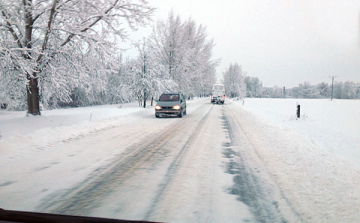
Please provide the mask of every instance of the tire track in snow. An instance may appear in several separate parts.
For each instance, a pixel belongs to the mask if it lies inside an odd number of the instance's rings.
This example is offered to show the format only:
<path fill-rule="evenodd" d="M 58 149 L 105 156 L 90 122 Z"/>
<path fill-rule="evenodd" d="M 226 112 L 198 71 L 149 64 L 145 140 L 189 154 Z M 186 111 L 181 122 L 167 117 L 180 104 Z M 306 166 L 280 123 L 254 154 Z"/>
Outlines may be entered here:
<path fill-rule="evenodd" d="M 238 118 L 238 114 L 226 105 L 223 114 L 224 126 L 228 131 L 230 143 L 224 145 L 225 148 L 224 155 L 229 158 L 234 158 L 228 164 L 228 171 L 230 174 L 234 174 L 234 185 L 229 192 L 238 196 L 238 199 L 246 204 L 250 207 L 256 218 L 257 222 L 277 222 L 281 223 L 290 222 L 303 222 L 300 216 L 291 205 L 281 190 L 271 178 L 271 177 L 255 150 L 250 138 L 248 137 L 244 128 Z M 264 174 L 267 176 L 265 180 Z"/>
<path fill-rule="evenodd" d="M 183 119 L 179 119 L 176 125 L 172 125 L 159 132 L 152 133 L 142 142 L 137 142 L 130 146 L 112 163 L 104 167 L 99 168 L 84 181 L 72 188 L 53 195 L 45 200 L 37 209 L 43 211 L 62 214 L 81 214 L 90 215 L 92 210 L 97 208 L 101 202 L 103 198 L 107 196 L 119 188 L 125 183 L 127 179 L 133 176 L 135 172 L 143 167 L 147 167 L 153 165 L 158 165 L 158 161 L 169 152 L 165 148 L 166 146 L 180 130 L 187 130 L 186 126 L 190 126 L 199 119 L 204 120 L 204 116 L 203 109 L 208 114 L 212 107 L 206 106 L 202 106 L 192 115 L 186 115 Z M 171 175 L 175 173 L 177 165 L 181 162 L 182 157 L 186 151 L 186 146 L 193 140 L 189 139 L 182 148 L 169 167 L 166 175 L 154 200 L 155 203 L 161 197 L 162 191 L 166 188 L 166 184 L 170 181 Z M 193 128 L 196 133 L 197 125 L 201 125 L 201 121 Z M 194 138 L 196 134 L 192 134 L 191 138 Z M 147 212 L 151 214 L 151 209 Z"/>
<path fill-rule="evenodd" d="M 178 168 L 181 164 L 181 162 L 186 153 L 187 153 L 188 149 L 194 141 L 199 135 L 206 122 L 212 109 L 213 109 L 213 105 L 207 112 L 205 116 L 200 120 L 195 129 L 195 131 L 183 146 L 178 154 L 168 168 L 165 176 L 162 183 L 161 182 L 160 187 L 157 193 L 157 194 L 153 200 L 151 205 L 148 211 L 145 215 L 145 219 L 149 219 L 155 210 L 156 210 L 158 202 L 160 201 L 162 196 L 168 185 L 171 182 L 172 178 L 176 173 L 178 169 Z"/>

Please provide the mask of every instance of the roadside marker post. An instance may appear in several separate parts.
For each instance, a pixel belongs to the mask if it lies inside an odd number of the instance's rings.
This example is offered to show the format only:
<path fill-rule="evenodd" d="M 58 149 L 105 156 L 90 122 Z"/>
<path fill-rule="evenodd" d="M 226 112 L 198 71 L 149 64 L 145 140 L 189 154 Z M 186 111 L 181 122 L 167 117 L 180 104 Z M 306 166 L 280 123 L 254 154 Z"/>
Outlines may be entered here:
<path fill-rule="evenodd" d="M 298 103 L 297 108 L 297 112 L 296 110 L 297 118 L 300 118 L 300 106 Z"/>

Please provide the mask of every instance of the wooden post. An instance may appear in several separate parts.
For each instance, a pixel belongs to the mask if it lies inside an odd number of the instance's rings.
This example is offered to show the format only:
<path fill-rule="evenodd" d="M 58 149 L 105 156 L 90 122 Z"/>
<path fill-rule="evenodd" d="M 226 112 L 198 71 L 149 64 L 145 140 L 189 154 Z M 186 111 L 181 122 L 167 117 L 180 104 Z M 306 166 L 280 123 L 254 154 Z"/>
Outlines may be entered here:
<path fill-rule="evenodd" d="M 297 105 L 297 118 L 300 118 L 300 105 Z"/>

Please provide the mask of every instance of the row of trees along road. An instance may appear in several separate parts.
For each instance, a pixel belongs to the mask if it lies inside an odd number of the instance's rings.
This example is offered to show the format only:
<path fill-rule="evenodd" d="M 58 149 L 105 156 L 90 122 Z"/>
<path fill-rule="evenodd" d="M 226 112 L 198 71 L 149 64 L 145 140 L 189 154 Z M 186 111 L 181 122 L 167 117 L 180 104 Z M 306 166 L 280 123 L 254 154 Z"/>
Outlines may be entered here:
<path fill-rule="evenodd" d="M 311 98 L 315 99 L 324 98 L 331 98 L 331 94 L 332 88 L 331 83 L 322 82 L 318 84 L 313 85 L 308 82 L 300 83 L 297 87 L 287 88 L 275 86 L 273 87 L 263 87 L 261 83 L 258 78 L 246 77 L 245 81 L 247 86 L 247 97 L 272 98 Z M 335 82 L 333 89 L 333 97 L 336 99 L 360 99 L 360 83 L 356 83 L 351 81 L 347 81 L 345 82 Z"/>
<path fill-rule="evenodd" d="M 156 24 L 150 37 L 144 38 L 142 42 L 137 44 L 139 54 L 138 58 L 132 61 L 131 70 L 135 78 L 133 87 L 133 91 L 136 93 L 138 100 L 142 99 L 144 103 L 144 107 L 149 96 L 156 97 L 165 90 L 180 91 L 189 96 L 200 96 L 209 94 L 212 86 L 216 81 L 216 68 L 219 60 L 212 60 L 212 50 L 214 45 L 212 40 L 207 40 L 206 30 L 204 26 L 196 26 L 196 24 L 192 19 L 182 22 L 180 17 L 175 15 L 171 12 L 168 17 L 167 21 L 161 21 Z"/>
<path fill-rule="evenodd" d="M 238 97 L 243 98 L 246 94 L 246 90 L 245 77 L 246 73 L 242 70 L 241 66 L 236 63 L 234 64 L 230 64 L 223 74 L 224 88 L 225 86 L 226 92 L 230 97 Z"/>
<path fill-rule="evenodd" d="M 13 109 L 27 109 L 29 114 L 40 115 L 40 103 L 49 108 L 53 108 L 65 106 L 80 106 L 100 104 L 126 102 L 134 99 L 145 100 L 150 96 L 156 96 L 164 90 L 179 90 L 188 95 L 198 95 L 208 93 L 211 86 L 215 81 L 215 69 L 217 65 L 217 60 L 211 60 L 212 55 L 213 41 L 207 40 L 206 29 L 202 26 L 196 26 L 195 22 L 191 20 L 184 21 L 170 13 L 167 21 L 157 23 L 151 36 L 136 44 L 139 51 L 138 58 L 124 60 L 120 50 L 121 43 L 128 38 L 128 32 L 140 26 L 149 25 L 154 9 L 144 0 L 125 1 L 115 0 L 110 1 L 90 0 L 48 0 L 38 1 L 32 0 L 12 1 L 0 0 L 0 103 L 9 103 Z"/>
<path fill-rule="evenodd" d="M 122 24 L 124 20 L 132 28 L 139 24 L 144 25 L 149 20 L 153 10 L 145 1 L 136 2 L 115 0 L 111 1 L 81 0 L 76 1 L 64 0 L 48 0 L 40 1 L 24 0 L 10 1 L 2 0 L 0 4 L 1 24 L 1 41 L 0 46 L 2 73 L 7 78 L 7 82 L 17 82 L 13 79 L 21 80 L 20 82 L 25 83 L 28 113 L 35 115 L 40 115 L 40 93 L 39 82 L 52 82 L 41 90 L 57 90 L 60 98 L 64 93 L 68 98 L 72 90 L 87 84 L 87 75 L 103 75 L 111 64 L 110 58 L 114 56 L 114 43 L 125 37 L 126 32 Z M 10 91 L 19 89 L 14 89 L 10 86 Z M 19 91 L 11 94 L 21 94 Z"/>

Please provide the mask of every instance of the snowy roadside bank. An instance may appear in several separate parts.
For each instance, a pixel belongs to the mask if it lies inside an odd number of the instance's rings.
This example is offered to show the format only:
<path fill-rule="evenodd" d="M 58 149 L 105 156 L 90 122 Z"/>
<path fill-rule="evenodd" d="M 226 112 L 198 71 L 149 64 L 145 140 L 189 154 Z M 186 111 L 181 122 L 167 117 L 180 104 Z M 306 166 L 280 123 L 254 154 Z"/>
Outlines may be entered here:
<path fill-rule="evenodd" d="M 147 108 L 140 107 L 137 102 L 127 104 L 107 105 L 75 108 L 47 110 L 42 112 L 42 116 L 32 116 L 26 117 L 26 112 L 10 111 L 0 111 L 0 155 L 3 155 L 10 151 L 17 151 L 26 153 L 30 150 L 37 150 L 47 148 L 55 143 L 62 142 L 82 137 L 105 129 L 115 127 L 133 121 L 134 118 L 140 118 L 155 112 L 153 106 L 147 106 Z M 122 117 L 135 113 L 139 113 L 136 117 L 125 119 Z M 187 102 L 189 105 L 200 99 L 195 99 Z"/>
<path fill-rule="evenodd" d="M 39 150 L 51 147 L 54 143 L 58 143 L 85 136 L 104 129 L 120 125 L 124 121 L 121 117 L 137 112 L 147 112 L 151 108 L 145 109 L 140 107 L 133 103 L 122 107 L 118 105 L 109 105 L 67 109 L 63 109 L 43 111 L 41 116 L 32 116 L 26 117 L 23 112 L 1 112 L 0 122 L 2 138 L 0 140 L 0 156 L 10 152 L 20 154 L 27 153 L 34 150 Z"/>
<path fill-rule="evenodd" d="M 241 101 L 234 101 L 235 105 L 254 114 L 258 118 L 272 125 L 284 130 L 295 132 L 301 135 L 310 142 L 319 146 L 331 153 L 346 159 L 360 167 L 360 100 L 337 100 L 331 101 L 328 99 L 265 99 L 247 98 L 244 103 Z M 298 103 L 301 107 L 301 115 L 300 119 L 296 119 L 296 106 Z"/>
<path fill-rule="evenodd" d="M 53 128 L 60 127 L 77 125 L 89 122 L 95 122 L 140 111 L 144 108 L 139 107 L 137 103 L 131 103 L 129 104 L 125 104 L 107 105 L 87 107 L 60 109 L 48 110 L 42 111 L 42 116 L 30 116 L 26 117 L 26 111 L 6 111 L 0 110 L 0 133 L 4 138 L 12 135 L 22 135 L 32 133 L 37 130 L 44 128 Z"/>
<path fill-rule="evenodd" d="M 348 117 L 360 102 L 356 101 L 341 102 L 329 110 L 330 117 L 323 116 L 321 107 L 327 108 L 327 101 L 317 100 L 302 100 L 301 104 L 309 106 L 303 106 L 308 112 L 304 119 L 295 119 L 295 109 L 296 101 L 289 99 L 285 100 L 273 99 L 246 99 L 245 103 L 234 101 L 230 105 L 242 118 L 241 125 L 251 142 L 255 152 L 281 189 L 287 199 L 298 213 L 302 216 L 305 222 L 359 222 L 360 194 L 359 190 L 360 180 L 360 168 L 356 157 L 342 151 L 345 147 L 357 156 L 359 152 L 358 135 L 352 135 L 353 131 L 358 132 L 359 125 L 354 129 L 352 124 L 359 122 L 357 116 Z M 327 123 L 330 119 L 334 119 L 332 123 L 343 123 L 330 129 L 331 123 Z M 336 144 L 335 151 L 326 146 Z M 292 113 L 283 112 L 291 111 L 285 107 L 290 105 Z M 341 113 L 340 117 L 335 115 L 336 111 Z"/>

